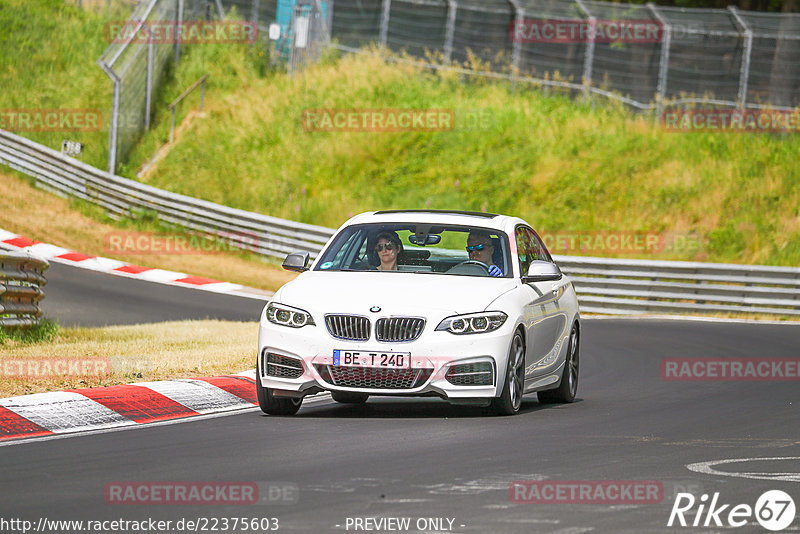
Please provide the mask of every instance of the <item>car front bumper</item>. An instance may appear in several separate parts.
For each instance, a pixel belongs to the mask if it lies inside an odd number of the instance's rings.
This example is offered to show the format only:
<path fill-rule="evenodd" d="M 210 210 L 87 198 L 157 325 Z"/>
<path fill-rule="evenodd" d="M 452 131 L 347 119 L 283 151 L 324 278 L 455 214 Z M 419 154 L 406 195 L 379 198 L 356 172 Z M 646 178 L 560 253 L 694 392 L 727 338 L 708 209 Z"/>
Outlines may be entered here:
<path fill-rule="evenodd" d="M 262 321 L 259 333 L 259 359 L 257 369 L 262 386 L 275 390 L 275 395 L 302 396 L 324 390 L 395 396 L 437 396 L 453 402 L 486 399 L 499 396 L 504 378 L 513 326 L 506 324 L 494 332 L 463 335 L 455 335 L 445 331 L 426 330 L 416 341 L 390 343 L 374 341 L 356 342 L 333 338 L 323 326 L 307 326 L 295 329 Z M 397 370 L 378 367 L 357 368 L 334 365 L 334 350 L 368 353 L 410 353 L 411 365 L 409 369 Z M 480 385 L 467 385 L 473 376 Z M 486 381 L 487 369 L 491 369 L 491 377 Z"/>

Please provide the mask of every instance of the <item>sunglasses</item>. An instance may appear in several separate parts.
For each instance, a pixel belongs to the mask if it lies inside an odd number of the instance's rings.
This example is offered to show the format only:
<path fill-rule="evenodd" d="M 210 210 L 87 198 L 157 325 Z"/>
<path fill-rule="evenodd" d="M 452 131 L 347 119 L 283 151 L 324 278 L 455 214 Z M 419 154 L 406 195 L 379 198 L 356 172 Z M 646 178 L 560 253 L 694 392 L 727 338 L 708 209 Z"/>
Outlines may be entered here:
<path fill-rule="evenodd" d="M 487 247 L 489 245 L 481 244 L 477 244 L 479 245 L 471 246 L 466 246 L 466 250 L 469 254 L 470 253 L 476 250 L 480 251 Z"/>
<path fill-rule="evenodd" d="M 385 249 L 388 251 L 391 251 L 395 249 L 395 245 L 392 243 L 389 243 L 385 244 L 380 244 L 376 245 L 375 249 L 378 253 Z"/>

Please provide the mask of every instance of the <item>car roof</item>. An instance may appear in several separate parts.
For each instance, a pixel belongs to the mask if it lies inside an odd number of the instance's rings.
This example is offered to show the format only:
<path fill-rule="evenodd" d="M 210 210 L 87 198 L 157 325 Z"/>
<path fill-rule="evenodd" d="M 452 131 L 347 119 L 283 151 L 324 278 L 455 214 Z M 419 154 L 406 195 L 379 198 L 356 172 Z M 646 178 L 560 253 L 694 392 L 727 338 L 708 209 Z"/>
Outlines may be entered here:
<path fill-rule="evenodd" d="M 501 230 L 506 232 L 513 231 L 513 227 L 517 224 L 528 224 L 521 219 L 499 214 L 481 212 L 452 210 L 413 209 L 409 210 L 386 210 L 362 213 L 351 218 L 343 226 L 349 226 L 354 224 L 423 222 L 437 224 L 471 226 Z"/>

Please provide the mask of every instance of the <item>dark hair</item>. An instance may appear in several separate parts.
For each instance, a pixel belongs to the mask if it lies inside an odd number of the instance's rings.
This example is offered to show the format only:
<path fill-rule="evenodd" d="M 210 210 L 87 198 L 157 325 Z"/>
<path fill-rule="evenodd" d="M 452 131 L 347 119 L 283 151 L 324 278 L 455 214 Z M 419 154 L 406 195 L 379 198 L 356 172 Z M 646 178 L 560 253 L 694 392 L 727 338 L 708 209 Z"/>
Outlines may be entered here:
<path fill-rule="evenodd" d="M 376 266 L 380 266 L 380 260 L 376 250 L 375 249 L 378 242 L 382 238 L 387 240 L 394 244 L 398 248 L 397 263 L 399 264 L 404 262 L 405 256 L 403 245 L 397 233 L 393 231 L 384 230 L 367 240 L 367 254 L 371 265 Z"/>
<path fill-rule="evenodd" d="M 488 241 L 491 246 L 495 246 L 495 241 L 491 236 L 489 232 L 482 230 L 473 230 L 469 232 L 468 239 L 471 238 L 482 239 Z"/>

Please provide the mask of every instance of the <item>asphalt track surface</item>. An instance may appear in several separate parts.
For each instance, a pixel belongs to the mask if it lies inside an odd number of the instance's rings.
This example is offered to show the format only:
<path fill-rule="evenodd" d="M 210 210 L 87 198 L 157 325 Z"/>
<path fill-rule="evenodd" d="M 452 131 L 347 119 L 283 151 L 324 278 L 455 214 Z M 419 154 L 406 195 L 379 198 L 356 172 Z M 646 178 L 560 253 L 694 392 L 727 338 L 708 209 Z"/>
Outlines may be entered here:
<path fill-rule="evenodd" d="M 223 319 L 239 321 L 257 321 L 266 301 L 228 295 L 216 294 L 192 288 L 174 286 L 92 271 L 77 267 L 52 262 L 46 273 L 45 299 L 41 302 L 45 316 L 67 326 L 97 326 L 146 323 L 188 319 Z"/>
<path fill-rule="evenodd" d="M 480 408 L 452 407 L 440 400 L 372 399 L 364 406 L 335 405 L 329 398 L 307 403 L 295 417 L 266 417 L 256 409 L 234 415 L 0 447 L 0 518 L 64 520 L 171 520 L 207 518 L 278 518 L 279 532 L 392 532 L 352 528 L 355 518 L 411 518 L 409 532 L 455 532 L 476 533 L 533 532 L 572 534 L 584 532 L 718 532 L 730 529 L 666 526 L 678 490 L 696 495 L 719 493 L 719 504 L 754 504 L 764 490 L 781 489 L 793 497 L 800 510 L 800 460 L 776 460 L 717 465 L 728 475 L 695 473 L 686 464 L 727 459 L 800 457 L 800 387 L 797 382 L 674 382 L 661 379 L 660 360 L 675 357 L 798 357 L 799 326 L 617 319 L 584 321 L 578 402 L 570 405 L 542 406 L 532 396 L 515 417 L 486 417 Z M 265 503 L 235 506 L 203 505 L 112 505 L 103 498 L 106 484 L 130 481 L 174 482 L 237 481 L 296 488 L 298 493 L 285 504 Z M 649 480 L 663 483 L 663 501 L 656 504 L 517 504 L 509 499 L 509 485 L 516 480 L 556 481 Z M 230 298 L 202 292 L 145 291 L 132 285 L 136 293 L 124 296 L 133 308 L 146 310 L 147 318 L 170 317 L 184 307 L 188 317 L 216 309 L 214 316 L 240 318 L 240 306 L 227 304 Z M 100 289 L 91 302 L 92 312 L 111 322 L 115 316 L 106 308 L 117 306 L 127 283 L 110 283 L 109 298 Z M 419 518 L 450 518 L 453 529 L 416 529 Z M 56 281 L 61 269 L 51 272 L 48 297 L 54 310 L 62 309 Z M 753 519 L 733 532 L 767 532 Z M 800 531 L 800 519 L 795 519 L 788 531 Z M 81 291 L 80 275 L 69 291 Z M 685 515 L 691 526 L 697 506 Z M 757 473 L 753 479 L 734 475 L 741 472 Z"/>

